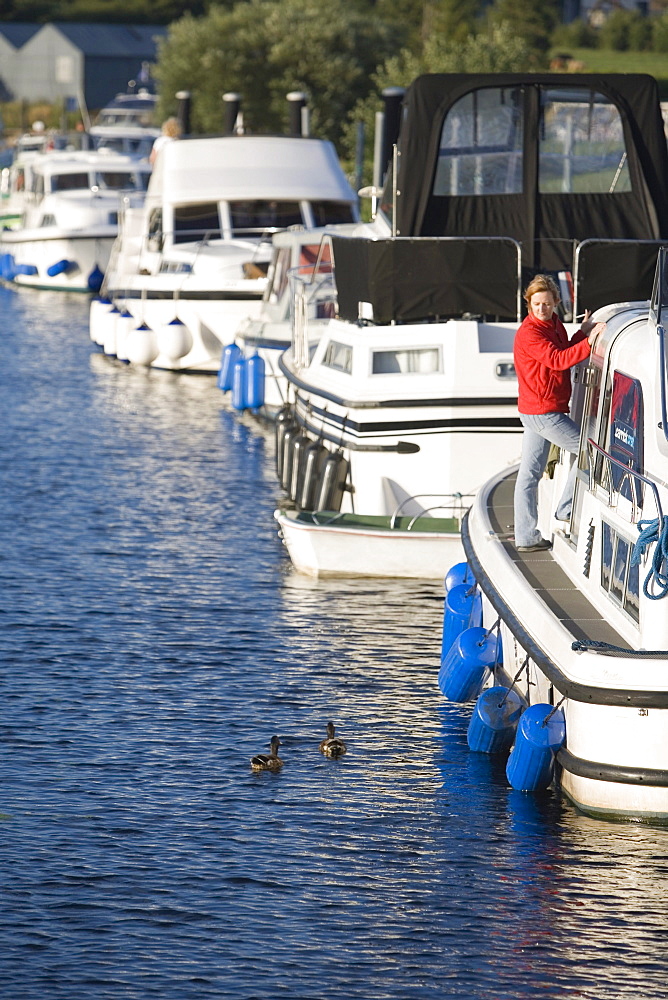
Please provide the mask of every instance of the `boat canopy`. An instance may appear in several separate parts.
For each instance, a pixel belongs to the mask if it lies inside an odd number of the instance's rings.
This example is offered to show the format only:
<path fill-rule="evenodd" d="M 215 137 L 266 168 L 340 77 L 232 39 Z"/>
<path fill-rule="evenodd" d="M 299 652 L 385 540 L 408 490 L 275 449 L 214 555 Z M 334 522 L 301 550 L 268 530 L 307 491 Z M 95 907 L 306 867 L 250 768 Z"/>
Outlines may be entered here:
<path fill-rule="evenodd" d="M 521 312 L 520 288 L 537 272 L 548 271 L 560 278 L 571 309 L 596 308 L 611 301 L 647 299 L 650 295 L 658 245 L 668 237 L 668 156 L 656 81 L 646 74 L 431 74 L 417 78 L 406 92 L 398 142 L 397 181 L 389 170 L 379 209 L 397 239 L 371 241 L 335 240 L 333 246 L 342 317 L 353 320 L 363 302 L 371 320 L 382 322 L 457 316 L 467 312 L 513 319 Z"/>

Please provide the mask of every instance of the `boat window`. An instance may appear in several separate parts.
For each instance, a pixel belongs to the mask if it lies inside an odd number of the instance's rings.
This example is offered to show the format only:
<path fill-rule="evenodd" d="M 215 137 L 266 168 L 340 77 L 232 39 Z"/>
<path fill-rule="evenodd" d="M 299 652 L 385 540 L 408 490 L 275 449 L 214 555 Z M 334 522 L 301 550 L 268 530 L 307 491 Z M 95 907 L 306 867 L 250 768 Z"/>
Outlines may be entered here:
<path fill-rule="evenodd" d="M 158 252 L 162 250 L 164 239 L 163 231 L 162 210 L 160 207 L 150 212 L 148 224 L 147 247 L 149 251 Z"/>
<path fill-rule="evenodd" d="M 372 351 L 372 374 L 381 374 L 398 373 L 403 374 L 433 374 L 441 371 L 440 352 L 438 348 L 424 348 L 422 349 L 387 350 Z"/>
<path fill-rule="evenodd" d="M 229 206 L 231 217 L 232 227 L 236 235 L 252 234 L 275 229 L 285 229 L 293 225 L 303 225 L 303 220 L 299 203 L 290 201 L 258 200 L 232 201 Z"/>
<path fill-rule="evenodd" d="M 52 175 L 50 179 L 50 190 L 53 192 L 57 191 L 76 190 L 83 190 L 89 188 L 89 177 L 88 173 L 68 173 L 60 175 L 56 174 Z"/>
<path fill-rule="evenodd" d="M 348 345 L 330 340 L 326 347 L 323 359 L 323 365 L 348 374 L 352 373 L 352 348 Z"/>
<path fill-rule="evenodd" d="M 39 223 L 40 227 L 48 227 L 56 225 L 56 217 L 52 214 L 48 213 L 43 215 Z"/>
<path fill-rule="evenodd" d="M 601 586 L 611 599 L 623 609 L 635 623 L 639 623 L 639 566 L 630 566 L 633 547 L 629 541 L 617 533 L 613 527 L 604 520 L 603 523 L 601 559 Z"/>
<path fill-rule="evenodd" d="M 433 190 L 435 196 L 509 194 L 522 193 L 523 102 L 520 88 L 485 88 L 472 91 L 455 103 L 446 116 L 442 128 L 438 161 Z"/>
<path fill-rule="evenodd" d="M 612 456 L 630 468 L 639 472 L 643 472 L 643 401 L 642 388 L 639 381 L 615 370 L 612 382 L 612 396 L 610 410 L 610 430 L 609 451 Z M 637 480 L 630 477 L 617 467 L 612 466 L 613 487 L 623 496 L 642 505 L 642 484 Z"/>
<path fill-rule="evenodd" d="M 96 174 L 96 182 L 100 188 L 117 190 L 128 189 L 134 190 L 141 189 L 145 189 L 147 185 L 147 175 L 121 171 L 117 172 L 104 171 Z"/>
<path fill-rule="evenodd" d="M 310 203 L 314 218 L 314 225 L 317 227 L 333 224 L 353 222 L 354 218 L 350 204 L 346 203 L 324 201 Z"/>
<path fill-rule="evenodd" d="M 174 243 L 180 243 L 212 238 L 220 238 L 221 230 L 217 202 L 200 204 L 174 206 Z"/>
<path fill-rule="evenodd" d="M 539 189 L 541 193 L 620 193 L 632 190 L 621 117 L 616 106 L 604 95 L 584 89 L 541 88 L 541 125 L 539 133 Z"/>
<path fill-rule="evenodd" d="M 266 295 L 267 301 L 274 303 L 278 302 L 286 289 L 288 282 L 288 271 L 290 266 L 291 252 L 289 247 L 283 247 L 276 252 L 271 265 L 269 273 L 269 281 Z"/>

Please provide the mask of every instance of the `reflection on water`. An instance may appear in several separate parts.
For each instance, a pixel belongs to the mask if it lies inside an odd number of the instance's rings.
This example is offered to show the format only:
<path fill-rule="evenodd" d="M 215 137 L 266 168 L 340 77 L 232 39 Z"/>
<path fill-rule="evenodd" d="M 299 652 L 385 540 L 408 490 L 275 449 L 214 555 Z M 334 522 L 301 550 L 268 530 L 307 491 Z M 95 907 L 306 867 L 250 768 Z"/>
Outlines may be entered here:
<path fill-rule="evenodd" d="M 663 955 L 668 831 L 585 819 L 554 791 L 533 797 L 508 789 L 503 762 L 467 751 L 469 707 L 446 703 L 437 688 L 443 603 L 439 584 L 382 580 L 313 580 L 294 573 L 276 532 L 272 434 L 248 417 L 235 416 L 211 379 L 130 368 L 99 355 L 88 341 L 84 299 L 0 292 L 5 322 L 0 384 L 5 432 L 4 538 L 0 558 L 3 727 L 0 843 L 6 893 L 0 920 L 0 969 L 11 1000 L 146 999 L 415 1000 L 450 997 L 478 1000 L 661 998 L 666 995 Z M 265 750 L 273 733 L 281 735 L 282 773 L 252 773 L 248 758 Z M 329 718 L 348 744 L 348 754 L 333 762 L 317 752 Z"/>

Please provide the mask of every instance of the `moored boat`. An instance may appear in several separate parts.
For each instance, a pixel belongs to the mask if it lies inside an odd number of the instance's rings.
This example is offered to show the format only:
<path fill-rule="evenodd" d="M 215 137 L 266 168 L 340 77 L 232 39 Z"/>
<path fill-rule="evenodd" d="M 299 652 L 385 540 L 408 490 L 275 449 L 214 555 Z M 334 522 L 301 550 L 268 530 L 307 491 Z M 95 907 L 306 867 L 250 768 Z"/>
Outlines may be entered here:
<path fill-rule="evenodd" d="M 596 816 L 668 823 L 668 516 L 668 418 L 668 347 L 665 323 L 668 316 L 668 250 L 660 250 L 651 302 L 622 303 L 598 310 L 594 315 L 608 324 L 580 378 L 575 383 L 571 409 L 581 428 L 574 501 L 570 522 L 558 522 L 553 514 L 569 473 L 570 455 L 563 455 L 539 487 L 539 529 L 553 543 L 550 551 L 518 551 L 513 540 L 513 490 L 515 469 L 497 473 L 481 488 L 463 525 L 463 541 L 468 565 L 483 596 L 483 627 L 493 630 L 498 622 L 503 652 L 494 670 L 494 683 L 519 695 L 535 711 L 563 719 L 563 733 L 549 755 L 539 788 L 554 780 L 579 809 Z M 531 791 L 521 776 L 516 783 L 510 755 L 507 772 L 512 785 Z"/>
<path fill-rule="evenodd" d="M 278 362 L 289 387 L 289 405 L 277 430 L 278 475 L 292 503 L 302 510 L 340 510 L 343 514 L 390 516 L 397 505 L 419 494 L 470 498 L 494 471 L 512 466 L 519 459 L 521 426 L 517 416 L 513 340 L 522 315 L 522 291 L 531 275 L 544 270 L 552 274 L 562 287 L 563 317 L 571 334 L 582 307 L 596 308 L 621 295 L 650 294 L 653 263 L 662 236 L 668 235 L 668 163 L 655 81 L 645 76 L 478 74 L 419 77 L 407 91 L 396 154 L 374 221 L 351 235 L 331 235 L 331 258 L 336 288 L 336 314 L 312 332 L 307 308 L 308 282 L 295 275 L 293 342 Z M 337 462 L 335 497 L 318 488 L 324 504 L 299 496 L 300 462 L 321 447 L 321 464 Z M 281 529 L 290 549 L 290 532 L 307 530 L 302 522 L 283 520 Z M 405 513 L 431 516 L 418 500 Z M 351 561 L 348 550 L 340 548 L 340 571 Z M 323 526 L 313 522 L 308 531 L 320 535 Z"/>
<path fill-rule="evenodd" d="M 105 151 L 63 151 L 37 153 L 28 163 L 17 162 L 17 170 L 21 167 L 26 188 L 20 224 L 0 232 L 0 276 L 4 281 L 21 286 L 81 292 L 98 292 L 118 230 L 119 215 L 125 205 L 137 205 L 143 201 L 150 173 L 149 161 Z"/>
<path fill-rule="evenodd" d="M 443 575 L 443 568 L 461 557 L 460 529 L 464 508 L 460 499 L 458 507 L 453 501 L 445 509 L 433 508 L 429 516 L 403 516 L 399 513 L 387 516 L 321 511 L 316 512 L 279 509 L 274 514 L 294 567 L 308 576 L 367 576 L 424 579 L 440 579 Z M 437 512 L 453 516 L 433 516 Z"/>
<path fill-rule="evenodd" d="M 223 347 L 232 342 L 242 319 L 259 314 L 266 285 L 274 233 L 293 227 L 314 228 L 332 223 L 351 222 L 357 217 L 357 201 L 330 142 L 299 136 L 230 135 L 170 142 L 158 153 L 143 209 L 127 212 L 107 271 L 102 291 L 108 307 L 91 311 L 91 336 L 108 354 L 117 355 L 115 337 L 105 335 L 115 321 L 107 315 L 114 307 L 135 321 L 124 341 L 124 360 L 170 370 L 218 373 Z"/>

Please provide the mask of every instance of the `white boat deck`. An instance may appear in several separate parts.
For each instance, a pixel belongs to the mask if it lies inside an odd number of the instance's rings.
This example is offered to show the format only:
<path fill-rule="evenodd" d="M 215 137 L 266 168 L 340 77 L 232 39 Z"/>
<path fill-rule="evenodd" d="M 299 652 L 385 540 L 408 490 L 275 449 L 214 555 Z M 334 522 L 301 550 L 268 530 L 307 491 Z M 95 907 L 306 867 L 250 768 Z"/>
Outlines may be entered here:
<path fill-rule="evenodd" d="M 625 648 L 630 648 L 628 644 L 616 630 L 604 619 L 555 561 L 550 551 L 518 552 L 513 539 L 512 530 L 514 514 L 513 507 L 513 494 L 516 475 L 512 473 L 503 479 L 489 493 L 487 509 L 490 522 L 508 556 L 512 559 L 519 571 L 552 613 L 572 635 L 574 640 L 587 640 L 601 641 Z M 500 598 L 481 583 L 490 602 L 498 611 Z M 477 562 L 464 533 L 464 545 L 468 560 Z M 484 581 L 484 573 L 481 566 L 476 566 L 475 570 L 478 581 Z"/>

